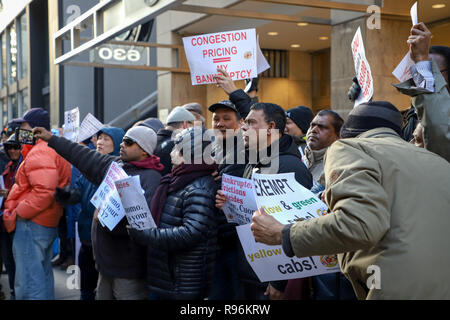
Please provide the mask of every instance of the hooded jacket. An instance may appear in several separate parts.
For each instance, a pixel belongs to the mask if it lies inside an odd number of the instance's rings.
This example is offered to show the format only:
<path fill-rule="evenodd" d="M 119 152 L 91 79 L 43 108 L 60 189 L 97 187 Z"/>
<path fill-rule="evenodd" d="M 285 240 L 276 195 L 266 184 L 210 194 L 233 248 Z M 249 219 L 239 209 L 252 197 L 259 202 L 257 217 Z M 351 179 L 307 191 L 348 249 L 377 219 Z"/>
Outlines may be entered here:
<path fill-rule="evenodd" d="M 112 277 L 133 279 L 140 278 L 144 278 L 146 274 L 146 248 L 133 241 L 129 236 L 126 227 L 127 223 L 127 219 L 123 218 L 112 231 L 93 220 L 92 227 L 92 242 L 94 254 L 98 271 L 104 274 Z M 142 168 L 127 162 L 124 162 L 118 157 L 110 155 L 103 155 L 84 146 L 72 142 L 62 137 L 52 136 L 48 144 L 53 148 L 63 157 L 72 163 L 89 181 L 95 185 L 100 185 L 104 178 L 110 165 L 114 161 L 118 162 L 129 176 L 139 175 L 142 188 L 149 207 L 150 207 L 152 197 L 159 183 L 161 176 L 157 170 Z"/>
<path fill-rule="evenodd" d="M 71 174 L 71 169 L 70 164 L 57 154 L 55 151 L 48 147 L 46 141 L 38 140 L 28 153 L 18 169 L 15 179 L 15 183 L 10 192 L 5 203 L 5 211 L 11 212 L 15 212 L 18 218 L 26 219 L 45 227 L 57 227 L 64 208 L 55 201 L 54 194 L 56 187 L 63 188 L 70 184 Z"/>

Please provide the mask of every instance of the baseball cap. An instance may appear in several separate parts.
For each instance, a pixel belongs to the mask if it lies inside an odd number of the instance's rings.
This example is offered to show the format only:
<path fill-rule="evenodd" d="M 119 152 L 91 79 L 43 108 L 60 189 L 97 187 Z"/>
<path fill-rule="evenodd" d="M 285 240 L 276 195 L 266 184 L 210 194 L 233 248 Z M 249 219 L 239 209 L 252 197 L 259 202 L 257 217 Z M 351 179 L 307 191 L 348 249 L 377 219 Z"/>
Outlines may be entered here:
<path fill-rule="evenodd" d="M 238 112 L 237 108 L 236 107 L 231 101 L 227 100 L 223 100 L 221 101 L 210 106 L 209 106 L 208 110 L 212 112 L 215 112 L 216 109 L 221 108 L 227 108 L 232 110 L 236 112 Z"/>

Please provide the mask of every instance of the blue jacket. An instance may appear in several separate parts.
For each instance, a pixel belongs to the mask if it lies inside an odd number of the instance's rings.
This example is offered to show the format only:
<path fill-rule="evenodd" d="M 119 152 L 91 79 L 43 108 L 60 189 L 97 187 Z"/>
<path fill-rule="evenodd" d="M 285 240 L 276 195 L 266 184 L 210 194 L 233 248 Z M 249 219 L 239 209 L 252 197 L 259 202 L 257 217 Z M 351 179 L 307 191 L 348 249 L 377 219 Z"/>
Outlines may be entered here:
<path fill-rule="evenodd" d="M 95 209 L 90 200 L 96 191 L 97 191 L 98 185 L 96 185 L 87 180 L 82 174 L 77 180 L 75 184 L 74 188 L 80 190 L 81 194 L 81 210 L 78 217 L 78 229 L 80 240 L 85 243 L 91 243 L 91 233 L 92 221 Z M 113 139 L 114 145 L 114 150 L 111 155 L 119 156 L 120 144 L 125 134 L 124 130 L 120 128 L 112 127 L 107 127 L 99 131 L 98 134 L 103 133 L 107 134 Z"/>

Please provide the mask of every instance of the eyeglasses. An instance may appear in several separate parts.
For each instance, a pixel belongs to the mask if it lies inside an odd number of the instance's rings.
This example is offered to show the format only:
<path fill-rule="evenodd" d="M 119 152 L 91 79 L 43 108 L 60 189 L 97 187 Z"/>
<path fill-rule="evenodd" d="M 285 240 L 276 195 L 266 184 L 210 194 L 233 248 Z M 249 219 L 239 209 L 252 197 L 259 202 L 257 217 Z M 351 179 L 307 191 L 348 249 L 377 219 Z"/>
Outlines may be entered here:
<path fill-rule="evenodd" d="M 129 138 L 125 138 L 121 141 L 123 142 L 125 146 L 129 147 L 136 143 L 135 141 Z"/>

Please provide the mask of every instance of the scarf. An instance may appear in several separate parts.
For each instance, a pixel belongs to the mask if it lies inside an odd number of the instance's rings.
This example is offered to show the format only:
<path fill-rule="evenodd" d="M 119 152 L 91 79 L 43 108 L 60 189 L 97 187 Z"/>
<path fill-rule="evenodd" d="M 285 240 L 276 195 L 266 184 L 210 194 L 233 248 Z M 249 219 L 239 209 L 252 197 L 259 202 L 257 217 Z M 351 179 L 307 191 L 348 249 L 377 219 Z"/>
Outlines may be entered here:
<path fill-rule="evenodd" d="M 183 164 L 173 167 L 171 173 L 162 178 L 158 187 L 155 192 L 151 205 L 151 212 L 156 225 L 160 227 L 160 219 L 168 194 L 175 192 L 183 188 L 197 179 L 204 176 L 210 175 L 218 169 L 216 164 L 209 165 L 202 163 L 204 164 Z"/>
<path fill-rule="evenodd" d="M 165 168 L 164 167 L 160 162 L 160 158 L 154 155 L 152 155 L 140 161 L 131 161 L 129 162 L 130 164 L 140 168 L 149 169 L 153 169 L 157 171 L 161 171 Z"/>

